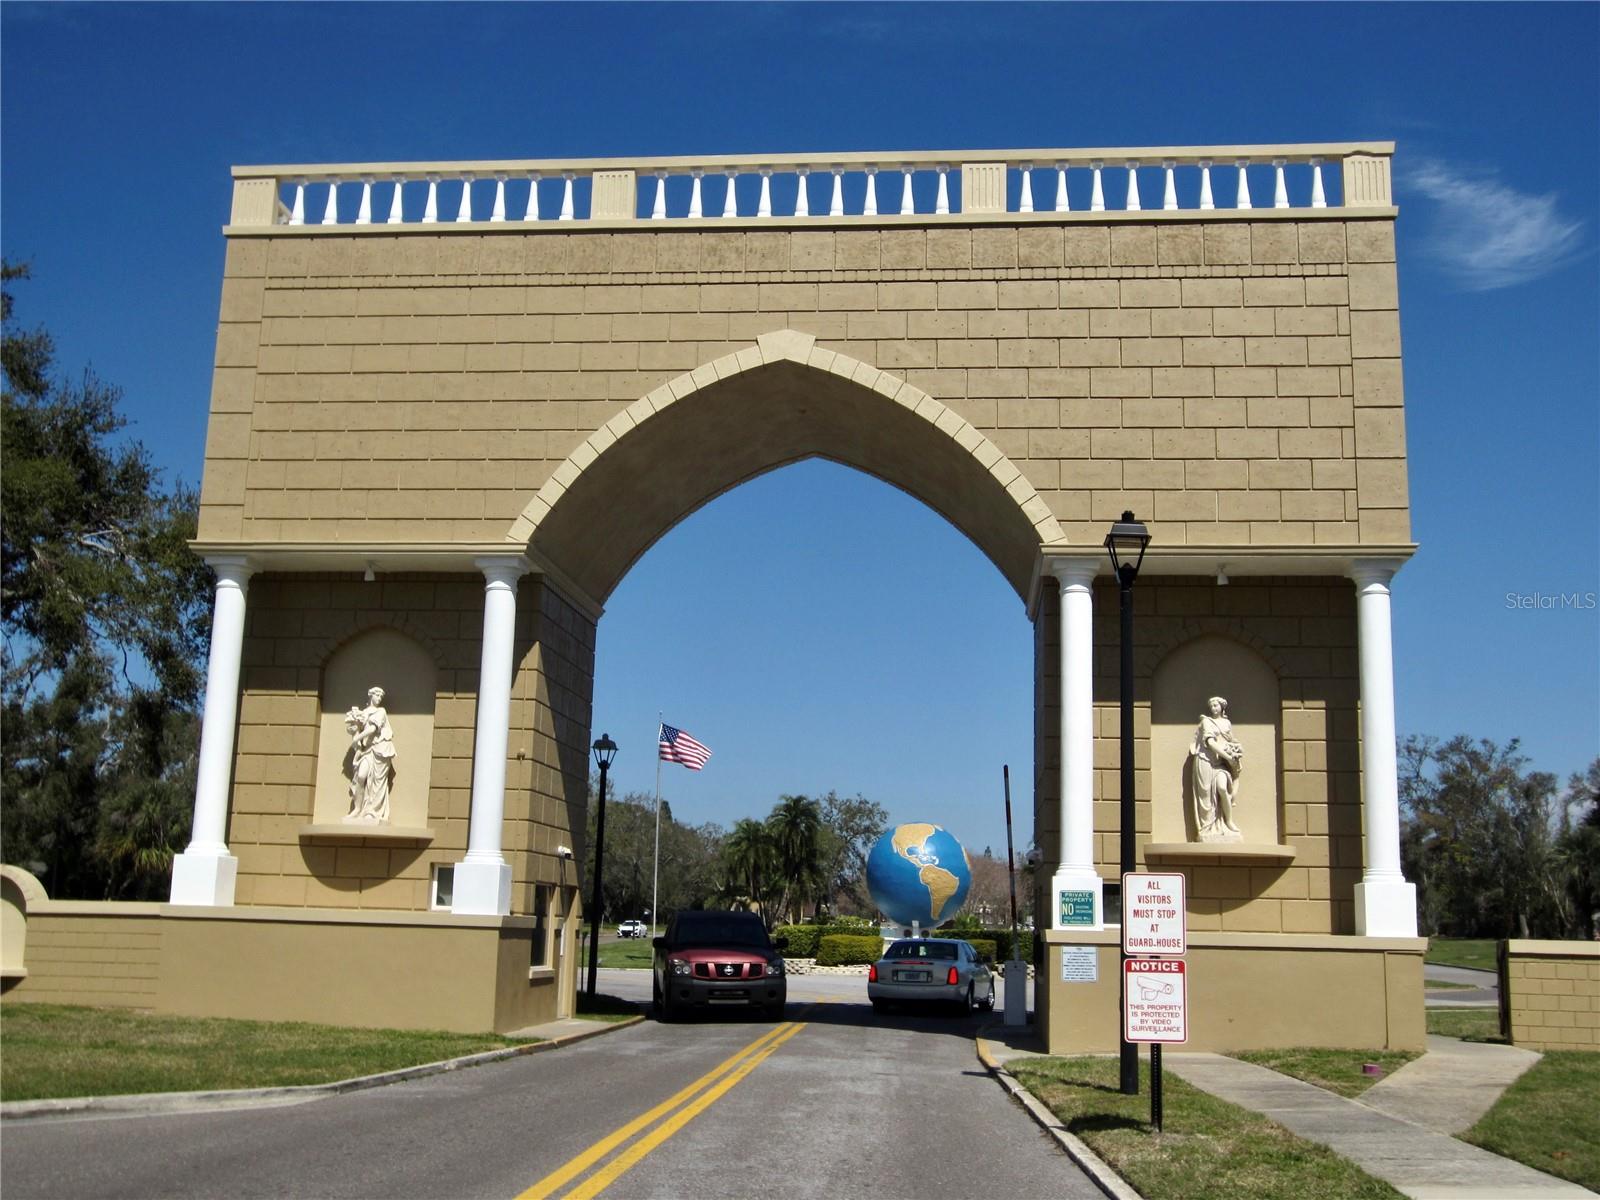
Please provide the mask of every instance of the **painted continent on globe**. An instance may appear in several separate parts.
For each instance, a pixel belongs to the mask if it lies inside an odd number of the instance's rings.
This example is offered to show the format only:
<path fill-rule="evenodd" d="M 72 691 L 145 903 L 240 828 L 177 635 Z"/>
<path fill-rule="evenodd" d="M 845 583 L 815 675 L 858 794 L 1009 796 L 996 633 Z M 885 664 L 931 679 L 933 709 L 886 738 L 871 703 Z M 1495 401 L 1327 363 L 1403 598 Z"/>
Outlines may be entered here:
<path fill-rule="evenodd" d="M 970 863 L 964 847 L 942 827 L 927 823 L 906 823 L 887 831 L 874 845 L 867 859 L 868 888 L 877 907 L 894 922 L 904 926 L 917 925 L 930 929 L 953 917 L 959 910 L 971 883 Z"/>

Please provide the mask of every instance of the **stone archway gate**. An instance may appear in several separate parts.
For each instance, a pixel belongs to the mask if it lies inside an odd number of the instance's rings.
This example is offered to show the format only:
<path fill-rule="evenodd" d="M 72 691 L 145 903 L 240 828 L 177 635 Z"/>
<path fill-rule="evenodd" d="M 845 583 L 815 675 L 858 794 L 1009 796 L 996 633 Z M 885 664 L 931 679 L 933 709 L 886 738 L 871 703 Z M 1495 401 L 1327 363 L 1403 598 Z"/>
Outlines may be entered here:
<path fill-rule="evenodd" d="M 697 506 L 754 475 L 815 454 L 865 470 L 918 496 L 970 536 L 1015 588 L 1036 626 L 1035 838 L 1045 854 L 1036 911 L 1054 914 L 1041 943 L 1098 946 L 1100 980 L 1039 989 L 1052 1047 L 1094 1045 L 1115 974 L 1100 880 L 1117 876 L 1115 603 L 1100 542 L 1124 508 L 1149 522 L 1155 541 L 1141 578 L 1140 861 L 1187 872 L 1196 950 L 1229 965 L 1194 986 L 1199 1045 L 1421 1038 L 1415 923 L 1398 856 L 1387 582 L 1410 553 L 1389 143 L 1344 144 L 592 161 L 235 167 L 197 548 L 219 576 L 194 840 L 175 866 L 168 939 L 203 957 L 248 940 L 290 947 L 298 990 L 243 973 L 231 990 L 174 965 L 167 1002 L 238 1011 L 278 1005 L 358 946 L 384 960 L 480 933 L 452 969 L 486 996 L 473 1020 L 504 1029 L 556 1011 L 569 991 L 578 880 L 566 851 L 582 845 L 595 631 L 607 595 L 642 552 Z M 1176 797 L 1151 794 L 1151 687 L 1162 658 L 1200 637 L 1254 656 L 1276 689 L 1258 727 L 1275 745 L 1250 843 L 1232 849 L 1185 842 Z M 324 694 L 375 629 L 412 640 L 435 666 L 426 789 L 389 827 L 342 826 L 317 784 L 320 757 L 345 751 L 326 719 L 359 698 Z M 1317 978 L 1359 960 L 1360 1012 L 1320 1036 L 1290 1014 L 1259 1017 L 1275 980 Z M 415 982 L 387 1019 L 422 1024 L 443 1012 Z M 1090 895 L 1093 920 L 1067 925 L 1060 893 Z"/>

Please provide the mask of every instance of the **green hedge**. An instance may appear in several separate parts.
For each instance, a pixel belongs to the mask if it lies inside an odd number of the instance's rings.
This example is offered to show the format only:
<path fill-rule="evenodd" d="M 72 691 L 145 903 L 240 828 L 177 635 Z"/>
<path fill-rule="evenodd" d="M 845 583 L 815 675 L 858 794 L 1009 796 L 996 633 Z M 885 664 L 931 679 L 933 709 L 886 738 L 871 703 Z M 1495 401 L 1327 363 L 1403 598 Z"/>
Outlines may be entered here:
<path fill-rule="evenodd" d="M 1009 961 L 1013 956 L 1011 952 L 1011 932 L 1009 928 L 989 928 L 964 930 L 942 930 L 930 936 L 959 938 L 968 941 L 983 954 L 987 948 L 993 959 L 998 962 Z M 1019 928 L 1017 936 L 1019 955 L 1023 962 L 1032 963 L 1033 939 L 1031 932 Z"/>
<path fill-rule="evenodd" d="M 874 963 L 882 956 L 883 941 L 880 935 L 828 934 L 820 939 L 815 959 L 819 966 L 853 965 Z"/>
<path fill-rule="evenodd" d="M 862 919 L 857 918 L 837 921 L 826 925 L 804 924 L 794 924 L 778 926 L 773 931 L 773 937 L 784 937 L 788 942 L 783 952 L 789 958 L 816 958 L 819 941 L 822 937 L 832 935 L 863 936 L 877 936 L 877 926 Z"/>
<path fill-rule="evenodd" d="M 963 939 L 971 945 L 981 959 L 992 962 L 996 960 L 996 943 L 993 938 L 985 937 L 970 936 Z"/>

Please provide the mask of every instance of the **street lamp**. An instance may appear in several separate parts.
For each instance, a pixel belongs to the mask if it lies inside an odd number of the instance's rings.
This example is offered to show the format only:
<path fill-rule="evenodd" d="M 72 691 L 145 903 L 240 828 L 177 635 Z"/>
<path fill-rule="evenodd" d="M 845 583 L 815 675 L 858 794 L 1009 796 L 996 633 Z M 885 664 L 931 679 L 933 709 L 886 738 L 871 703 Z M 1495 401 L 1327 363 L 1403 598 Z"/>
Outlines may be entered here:
<path fill-rule="evenodd" d="M 592 892 L 592 928 L 586 992 L 591 1002 L 596 994 L 602 896 L 602 883 L 606 790 L 607 773 L 619 747 L 605 734 L 594 742 L 592 748 L 600 772 L 596 836 L 594 878 Z"/>
<path fill-rule="evenodd" d="M 1135 845 L 1134 730 L 1133 686 L 1133 608 L 1132 591 L 1151 535 L 1131 511 L 1124 511 L 1120 520 L 1113 524 L 1104 542 L 1109 553 L 1120 591 L 1121 655 L 1120 686 L 1120 872 L 1123 877 L 1134 871 Z M 1120 1069 L 1120 1092 L 1130 1095 L 1138 1094 L 1138 1048 L 1125 1037 L 1126 1030 L 1120 1009 L 1126 1002 L 1124 992 L 1119 1011 Z M 1128 920 L 1126 886 L 1120 888 L 1123 928 Z M 1126 939 L 1120 961 L 1127 962 Z"/>

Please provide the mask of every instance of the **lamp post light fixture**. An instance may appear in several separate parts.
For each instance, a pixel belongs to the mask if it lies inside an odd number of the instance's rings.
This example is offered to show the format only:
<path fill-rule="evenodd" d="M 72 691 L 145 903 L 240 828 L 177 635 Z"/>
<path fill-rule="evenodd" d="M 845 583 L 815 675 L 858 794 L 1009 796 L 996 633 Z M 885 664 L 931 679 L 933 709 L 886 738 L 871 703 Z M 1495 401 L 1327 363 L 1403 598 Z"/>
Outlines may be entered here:
<path fill-rule="evenodd" d="M 618 746 L 605 733 L 591 745 L 600 772 L 596 834 L 594 878 L 592 892 L 592 919 L 586 992 L 591 1002 L 596 994 L 602 899 L 602 886 L 607 772 L 618 750 Z"/>
<path fill-rule="evenodd" d="M 1120 592 L 1121 657 L 1120 682 L 1120 872 L 1123 877 L 1134 871 L 1135 848 L 1134 723 L 1133 692 L 1133 610 L 1132 589 L 1151 538 L 1147 528 L 1131 511 L 1124 511 L 1120 520 L 1114 523 L 1104 542 L 1109 554 Z M 1125 993 L 1119 1007 L 1120 1091 L 1130 1096 L 1138 1093 L 1138 1048 L 1125 1037 L 1126 1028 L 1120 1009 L 1126 1003 Z M 1122 928 L 1126 929 L 1127 907 L 1126 887 L 1120 887 Z M 1124 965 L 1128 957 L 1124 943 L 1121 960 Z"/>

